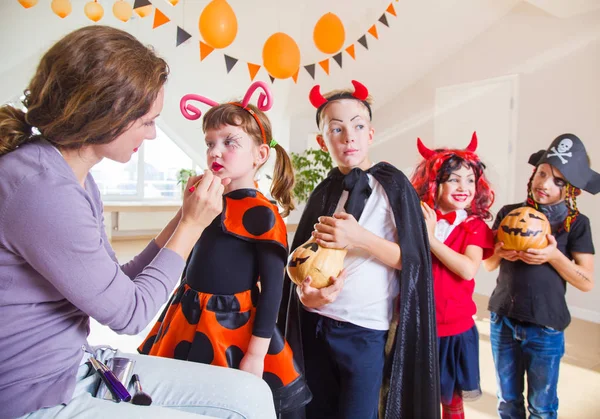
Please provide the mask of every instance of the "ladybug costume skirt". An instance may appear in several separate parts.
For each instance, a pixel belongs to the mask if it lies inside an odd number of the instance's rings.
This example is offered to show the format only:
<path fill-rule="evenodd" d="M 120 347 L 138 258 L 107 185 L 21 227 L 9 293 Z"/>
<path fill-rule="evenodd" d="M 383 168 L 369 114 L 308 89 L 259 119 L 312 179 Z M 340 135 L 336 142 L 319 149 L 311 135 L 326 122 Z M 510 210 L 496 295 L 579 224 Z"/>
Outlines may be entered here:
<path fill-rule="evenodd" d="M 138 348 L 139 353 L 238 369 L 251 338 L 256 310 L 255 302 L 259 291 L 255 289 L 231 295 L 219 295 L 197 292 L 183 282 L 175 292 L 148 336 Z M 305 405 L 311 400 L 312 396 L 293 359 L 293 353 L 276 326 L 265 358 L 263 377 L 272 390 L 276 409 L 279 413 L 291 412 Z"/>

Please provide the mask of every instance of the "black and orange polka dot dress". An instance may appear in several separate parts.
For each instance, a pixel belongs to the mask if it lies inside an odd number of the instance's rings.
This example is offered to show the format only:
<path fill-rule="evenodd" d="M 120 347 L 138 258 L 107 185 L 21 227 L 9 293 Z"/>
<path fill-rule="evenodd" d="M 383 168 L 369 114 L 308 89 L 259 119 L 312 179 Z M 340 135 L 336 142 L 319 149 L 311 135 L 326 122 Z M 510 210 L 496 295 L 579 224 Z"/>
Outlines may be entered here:
<path fill-rule="evenodd" d="M 285 265 L 288 253 L 286 227 L 275 206 L 256 189 L 240 189 L 224 195 L 224 211 L 204 231 L 188 260 L 181 285 L 176 290 L 148 336 L 137 350 L 141 353 L 238 369 L 252 335 L 272 339 L 265 359 L 263 378 L 272 388 L 276 409 L 281 413 L 294 411 L 310 401 L 311 395 L 299 370 L 294 362 L 291 348 L 282 337 L 275 324 L 281 299 Z"/>

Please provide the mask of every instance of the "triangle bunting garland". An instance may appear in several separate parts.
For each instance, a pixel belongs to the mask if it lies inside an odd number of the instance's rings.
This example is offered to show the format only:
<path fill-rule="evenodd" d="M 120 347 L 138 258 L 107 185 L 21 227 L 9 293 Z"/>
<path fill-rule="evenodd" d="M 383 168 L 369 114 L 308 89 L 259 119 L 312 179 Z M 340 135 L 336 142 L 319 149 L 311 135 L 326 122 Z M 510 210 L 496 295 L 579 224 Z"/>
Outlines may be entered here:
<path fill-rule="evenodd" d="M 341 52 L 333 56 L 333 58 L 339 66 L 341 69 L 342 67 L 342 54 Z"/>
<path fill-rule="evenodd" d="M 228 73 L 231 71 L 238 61 L 238 59 L 231 57 L 225 54 L 224 56 L 225 58 L 227 73 Z"/>
<path fill-rule="evenodd" d="M 356 59 L 355 54 L 355 48 L 354 44 L 352 44 L 346 48 L 345 51 L 354 59 Z"/>
<path fill-rule="evenodd" d="M 200 42 L 200 60 L 203 61 L 214 49 L 214 48 L 205 43 L 201 41 Z"/>
<path fill-rule="evenodd" d="M 389 22 L 388 24 L 387 18 L 385 14 L 382 14 L 380 18 L 379 17 L 379 22 L 380 22 L 386 26 L 387 27 L 389 27 Z"/>
<path fill-rule="evenodd" d="M 392 15 L 396 17 L 397 15 L 395 9 L 392 2 L 390 4 L 386 10 L 386 12 L 387 12 Z"/>
<path fill-rule="evenodd" d="M 133 5 L 133 9 L 135 9 L 151 5 L 151 2 L 148 0 L 135 0 Z"/>
<path fill-rule="evenodd" d="M 368 30 L 368 33 L 372 35 L 374 38 L 378 39 L 378 37 L 377 28 L 375 24 Z"/>
<path fill-rule="evenodd" d="M 181 28 L 182 27 L 177 26 L 177 34 L 176 47 L 177 47 L 186 41 L 191 38 L 192 35 L 187 32 Z"/>
<path fill-rule="evenodd" d="M 254 81 L 254 79 L 258 71 L 260 70 L 261 66 L 256 64 L 251 63 L 247 63 L 248 68 L 250 76 L 251 81 Z"/>
<path fill-rule="evenodd" d="M 356 60 L 356 43 L 360 44 L 367 50 L 369 49 L 368 40 L 369 35 L 378 40 L 379 36 L 377 25 L 378 22 L 389 28 L 390 24 L 388 14 L 397 18 L 397 13 L 394 0 L 386 0 L 390 2 L 385 10 L 375 22 L 356 41 L 346 45 L 332 55 L 327 54 L 325 59 L 302 65 L 311 78 L 315 81 L 317 64 L 323 70 L 326 75 L 330 75 L 330 59 L 336 62 L 341 70 L 343 66 L 344 51 L 354 60 Z M 153 15 L 152 30 L 171 22 L 175 24 L 176 30 L 176 48 L 194 37 L 199 43 L 200 61 L 204 60 L 216 49 L 210 45 L 204 42 L 200 36 L 196 37 L 176 23 L 181 20 L 179 14 L 174 21 L 155 5 L 155 0 L 134 0 L 128 2 L 133 4 L 132 8 L 140 18 Z M 225 54 L 223 50 L 223 55 L 227 74 L 229 74 L 240 61 L 246 64 L 250 80 L 254 81 L 263 64 L 257 64 Z M 300 66 L 291 77 L 293 82 L 297 84 L 300 72 Z M 177 0 L 167 0 L 174 7 L 181 2 Z M 275 78 L 266 72 L 271 82 L 275 83 Z"/>
<path fill-rule="evenodd" d="M 368 45 L 366 35 L 362 35 L 358 40 L 358 41 L 364 48 L 368 50 Z"/>
<path fill-rule="evenodd" d="M 319 64 L 323 70 L 324 70 L 327 75 L 329 75 L 329 59 L 325 59 L 327 60 L 320 61 Z"/>
<path fill-rule="evenodd" d="M 315 77 L 315 64 L 311 64 L 309 65 L 305 65 L 304 67 L 314 81 Z"/>

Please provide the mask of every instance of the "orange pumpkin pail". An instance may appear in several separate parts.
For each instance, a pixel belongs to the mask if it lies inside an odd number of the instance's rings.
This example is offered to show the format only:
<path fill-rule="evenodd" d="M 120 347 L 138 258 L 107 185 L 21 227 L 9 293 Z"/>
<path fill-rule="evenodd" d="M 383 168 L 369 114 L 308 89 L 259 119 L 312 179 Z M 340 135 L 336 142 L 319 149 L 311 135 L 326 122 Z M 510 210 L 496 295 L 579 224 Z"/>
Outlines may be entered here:
<path fill-rule="evenodd" d="M 330 277 L 337 277 L 342 269 L 347 250 L 343 249 L 332 249 L 321 247 L 311 238 L 307 242 L 295 249 L 289 259 L 287 266 L 287 272 L 291 279 L 295 284 L 299 285 L 304 281 L 307 276 L 311 276 L 311 286 L 315 288 L 322 288 L 330 285 Z"/>
<path fill-rule="evenodd" d="M 521 207 L 512 210 L 500 223 L 497 234 L 497 240 L 504 243 L 503 249 L 508 250 L 525 251 L 530 248 L 537 249 L 545 248 L 548 244 L 547 235 L 551 233 L 550 225 L 545 215 L 531 207 Z"/>

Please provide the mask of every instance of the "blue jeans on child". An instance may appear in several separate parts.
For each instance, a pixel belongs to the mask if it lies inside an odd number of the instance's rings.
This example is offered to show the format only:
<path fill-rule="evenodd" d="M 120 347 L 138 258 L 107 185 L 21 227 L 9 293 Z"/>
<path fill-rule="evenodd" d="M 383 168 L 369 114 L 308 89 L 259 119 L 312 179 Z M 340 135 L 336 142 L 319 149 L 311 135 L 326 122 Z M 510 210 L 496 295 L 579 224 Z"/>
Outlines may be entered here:
<path fill-rule="evenodd" d="M 560 361 L 564 353 L 564 332 L 491 313 L 491 332 L 490 336 L 494 361 L 496 370 L 498 405 L 498 412 L 501 419 L 524 419 L 526 415 L 523 396 L 524 388 L 524 374 L 527 373 L 527 391 L 528 410 L 531 418 L 557 418 L 558 402 L 557 389 Z"/>

